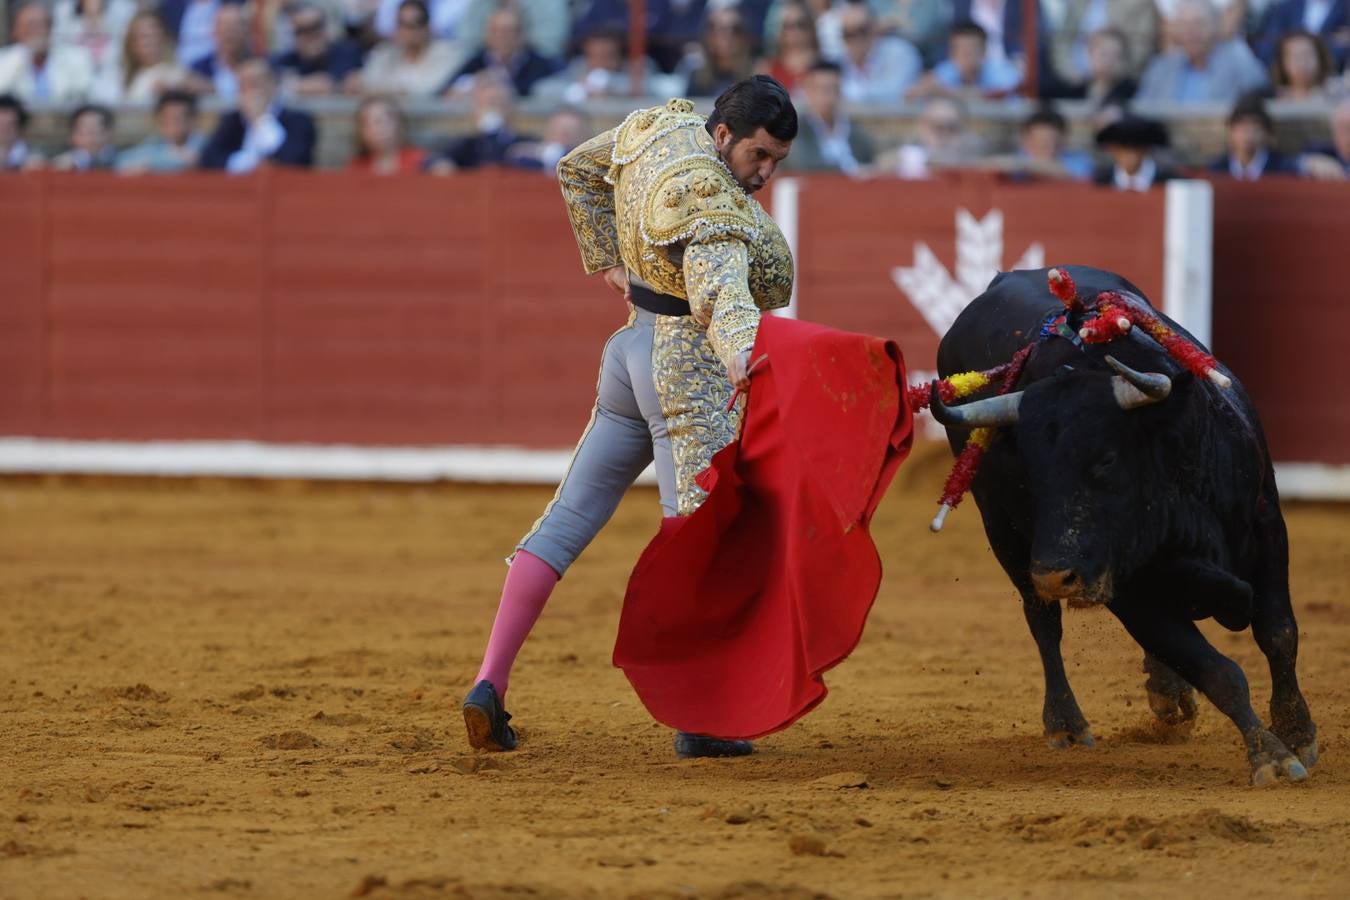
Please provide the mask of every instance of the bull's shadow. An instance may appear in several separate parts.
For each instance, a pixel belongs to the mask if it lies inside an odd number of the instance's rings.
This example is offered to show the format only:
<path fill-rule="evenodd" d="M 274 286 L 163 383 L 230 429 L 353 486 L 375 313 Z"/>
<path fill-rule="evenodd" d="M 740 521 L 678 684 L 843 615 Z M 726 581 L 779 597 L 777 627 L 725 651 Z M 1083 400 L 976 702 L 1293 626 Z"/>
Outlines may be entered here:
<path fill-rule="evenodd" d="M 1153 715 L 1168 726 L 1184 731 L 1197 716 L 1193 685 L 1233 721 L 1242 735 L 1255 784 L 1304 779 L 1317 759 L 1316 731 L 1295 674 L 1298 634 L 1289 596 L 1287 536 L 1269 455 L 1255 408 L 1230 371 L 1226 388 L 1194 376 L 1138 327 L 1104 346 L 1073 339 L 1080 322 L 1050 323 L 1066 309 L 1046 286 L 1049 269 L 1003 272 L 961 314 L 940 343 L 937 365 L 941 376 L 994 368 L 1034 341 L 1014 393 L 945 407 L 934 389 L 933 410 L 957 452 L 975 427 L 996 428 L 972 486 L 991 547 L 1019 593 L 1045 671 L 1044 727 L 1052 747 L 1095 742 L 1069 684 L 1060 650 L 1062 605 L 1105 605 L 1145 651 L 1146 686 Z M 1272 676 L 1271 723 L 1268 729 L 1252 709 L 1245 673 L 1207 641 L 1194 622 L 1211 617 L 1233 631 L 1251 628 Z M 1146 305 L 1139 290 L 1118 275 L 1089 267 L 1065 266 L 1089 308 L 1102 291 L 1115 291 Z M 1153 313 L 1176 332 L 1198 343 L 1164 315 Z"/>

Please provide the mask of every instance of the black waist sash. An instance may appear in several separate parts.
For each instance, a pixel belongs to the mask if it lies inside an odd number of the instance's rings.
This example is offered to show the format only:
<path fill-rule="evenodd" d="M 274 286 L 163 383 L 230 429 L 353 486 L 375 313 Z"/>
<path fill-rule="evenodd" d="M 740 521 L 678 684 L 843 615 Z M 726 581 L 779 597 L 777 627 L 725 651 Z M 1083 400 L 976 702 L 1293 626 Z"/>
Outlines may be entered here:
<path fill-rule="evenodd" d="M 690 307 L 687 301 L 674 296 L 658 293 L 642 285 L 635 283 L 630 283 L 630 294 L 633 305 L 644 310 L 660 315 L 671 316 L 687 316 L 691 314 Z"/>

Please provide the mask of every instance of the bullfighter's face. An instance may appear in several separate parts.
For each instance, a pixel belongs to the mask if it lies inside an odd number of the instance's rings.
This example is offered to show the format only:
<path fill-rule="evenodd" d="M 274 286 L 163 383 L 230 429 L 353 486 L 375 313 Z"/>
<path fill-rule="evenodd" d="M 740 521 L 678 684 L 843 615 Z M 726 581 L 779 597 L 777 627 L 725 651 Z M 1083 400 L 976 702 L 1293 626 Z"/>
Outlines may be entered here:
<path fill-rule="evenodd" d="M 792 143 L 775 138 L 762 127 L 748 137 L 737 138 L 725 124 L 719 124 L 714 127 L 713 137 L 717 152 L 742 188 L 749 194 L 761 189 L 773 174 L 778 164 L 787 157 Z"/>

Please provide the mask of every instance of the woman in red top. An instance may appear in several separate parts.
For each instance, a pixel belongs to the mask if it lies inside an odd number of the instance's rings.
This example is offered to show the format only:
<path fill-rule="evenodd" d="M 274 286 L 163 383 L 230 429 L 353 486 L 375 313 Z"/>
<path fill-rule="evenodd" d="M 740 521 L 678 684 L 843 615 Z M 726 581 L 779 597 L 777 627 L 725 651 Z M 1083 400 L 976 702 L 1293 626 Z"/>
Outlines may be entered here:
<path fill-rule="evenodd" d="M 393 99 L 379 96 L 366 98 L 356 111 L 355 152 L 349 169 L 380 175 L 417 173 L 421 171 L 426 155 L 424 151 L 406 143 L 406 123 L 401 109 Z"/>
<path fill-rule="evenodd" d="M 761 71 L 775 78 L 791 93 L 796 92 L 802 78 L 820 57 L 816 29 L 810 11 L 804 3 L 791 2 L 785 5 L 778 20 L 778 32 L 769 43 L 774 55 L 761 63 Z"/>

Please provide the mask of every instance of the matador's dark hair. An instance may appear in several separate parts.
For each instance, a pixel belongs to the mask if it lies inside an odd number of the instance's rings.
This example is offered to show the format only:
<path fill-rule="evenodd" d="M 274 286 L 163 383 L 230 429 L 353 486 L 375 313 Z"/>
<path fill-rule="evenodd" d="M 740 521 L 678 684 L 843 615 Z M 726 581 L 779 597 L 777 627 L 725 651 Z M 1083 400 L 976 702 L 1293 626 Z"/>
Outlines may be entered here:
<path fill-rule="evenodd" d="M 718 124 L 725 124 L 737 140 L 752 136 L 761 126 L 770 135 L 780 141 L 790 141 L 796 138 L 798 130 L 798 117 L 788 92 L 778 81 L 768 75 L 756 75 L 736 83 L 721 94 L 715 102 L 714 110 L 707 120 L 706 127 L 710 134 Z"/>

